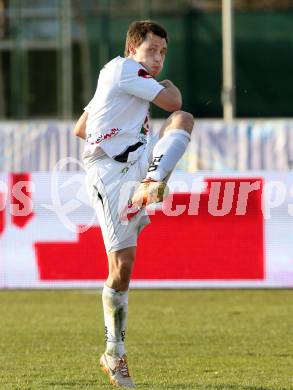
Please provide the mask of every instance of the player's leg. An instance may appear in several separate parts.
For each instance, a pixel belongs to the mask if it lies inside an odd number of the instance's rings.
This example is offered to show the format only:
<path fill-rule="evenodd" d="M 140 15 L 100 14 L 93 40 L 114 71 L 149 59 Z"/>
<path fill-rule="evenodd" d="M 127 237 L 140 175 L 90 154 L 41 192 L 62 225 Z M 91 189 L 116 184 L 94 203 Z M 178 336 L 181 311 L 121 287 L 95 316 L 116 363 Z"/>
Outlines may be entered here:
<path fill-rule="evenodd" d="M 184 153 L 189 143 L 194 124 L 194 119 L 192 115 L 183 111 L 175 111 L 168 119 L 160 131 L 160 138 L 154 147 L 153 152 L 153 159 L 149 166 L 146 177 L 136 191 L 132 199 L 132 203 L 141 207 L 153 202 L 162 201 L 167 181 L 175 166 Z"/>
<path fill-rule="evenodd" d="M 187 112 L 183 111 L 175 111 L 169 116 L 165 122 L 160 130 L 159 136 L 160 140 L 169 130 L 180 129 L 187 131 L 190 135 L 193 130 L 194 124 L 194 119 L 193 115 Z"/>
<path fill-rule="evenodd" d="M 135 256 L 137 237 L 142 227 L 149 223 L 149 218 L 142 213 L 135 218 L 130 223 L 122 224 L 119 220 L 119 209 L 121 189 L 127 183 L 142 179 L 146 168 L 142 170 L 139 163 L 129 165 L 120 163 L 104 155 L 87 170 L 87 184 L 90 197 L 97 214 L 108 256 L 109 270 L 109 275 L 105 284 L 102 295 L 107 343 L 106 351 L 102 355 L 100 361 L 101 368 L 109 374 L 110 380 L 114 385 L 124 387 L 135 387 L 129 375 L 127 362 L 125 354 L 124 343 L 128 304 L 128 288 Z"/>
<path fill-rule="evenodd" d="M 194 119 L 191 114 L 183 111 L 175 111 L 168 119 L 160 131 L 160 139 L 156 144 L 153 151 L 153 160 L 149 167 L 146 178 L 148 178 L 159 181 L 163 181 L 172 171 L 184 153 L 189 143 L 194 124 Z"/>
<path fill-rule="evenodd" d="M 109 274 L 103 289 L 102 297 L 104 314 L 105 327 L 106 351 L 102 356 L 100 362 L 101 368 L 109 374 L 111 382 L 115 385 L 126 387 L 134 387 L 133 383 L 130 377 L 126 358 L 124 342 L 125 338 L 127 314 L 128 312 L 128 289 L 136 251 L 136 246 L 127 248 L 112 252 L 108 254 L 109 270 Z"/>
<path fill-rule="evenodd" d="M 106 282 L 104 286 L 102 297 L 103 303 L 105 326 L 106 350 L 109 354 L 121 356 L 125 354 L 124 340 L 125 336 L 127 314 L 128 310 L 128 289 L 133 265 L 135 256 L 136 247 L 132 247 L 113 252 L 108 254 L 109 270 L 109 274 Z"/>
<path fill-rule="evenodd" d="M 108 286 L 116 290 L 123 291 L 127 291 L 129 287 L 129 284 L 132 270 L 136 252 L 136 247 L 125 248 L 120 250 L 111 252 L 108 254 L 109 270 L 109 274 L 106 283 Z"/>

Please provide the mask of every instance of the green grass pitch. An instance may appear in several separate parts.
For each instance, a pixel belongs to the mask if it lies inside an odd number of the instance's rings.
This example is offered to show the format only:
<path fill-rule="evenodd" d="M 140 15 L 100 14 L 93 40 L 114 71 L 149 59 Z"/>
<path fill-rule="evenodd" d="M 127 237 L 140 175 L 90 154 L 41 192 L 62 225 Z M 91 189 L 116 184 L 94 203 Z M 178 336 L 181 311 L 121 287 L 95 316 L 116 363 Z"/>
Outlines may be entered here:
<path fill-rule="evenodd" d="M 160 389 L 274 390 L 293 389 L 293 290 L 133 290 L 130 294 L 129 316 L 127 334 L 127 348 L 131 373 L 139 389 Z M 100 291 L 67 290 L 66 291 L 0 291 L 0 390 L 87 389 L 111 389 L 107 377 L 98 369 L 98 358 L 103 349 L 103 327 Z"/>

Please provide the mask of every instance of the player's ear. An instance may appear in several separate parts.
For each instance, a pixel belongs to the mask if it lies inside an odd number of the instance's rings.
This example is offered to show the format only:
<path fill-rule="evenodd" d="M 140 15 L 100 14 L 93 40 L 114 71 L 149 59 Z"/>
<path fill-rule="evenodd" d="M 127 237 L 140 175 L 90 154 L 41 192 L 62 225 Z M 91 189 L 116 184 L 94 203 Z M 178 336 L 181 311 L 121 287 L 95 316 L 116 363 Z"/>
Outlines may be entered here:
<path fill-rule="evenodd" d="M 129 47 L 128 48 L 129 54 L 134 55 L 136 54 L 136 50 L 135 46 L 131 43 L 129 43 Z"/>

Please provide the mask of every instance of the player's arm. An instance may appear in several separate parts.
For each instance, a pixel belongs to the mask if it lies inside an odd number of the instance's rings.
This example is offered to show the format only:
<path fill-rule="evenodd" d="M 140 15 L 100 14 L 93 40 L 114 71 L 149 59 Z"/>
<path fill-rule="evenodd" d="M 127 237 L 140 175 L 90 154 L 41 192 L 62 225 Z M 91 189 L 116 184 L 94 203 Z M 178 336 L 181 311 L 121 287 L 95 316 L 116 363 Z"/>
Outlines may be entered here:
<path fill-rule="evenodd" d="M 165 87 L 166 88 L 162 89 L 152 102 L 159 107 L 167 111 L 172 112 L 176 111 L 181 109 L 182 105 L 182 97 L 180 92 L 178 88 L 169 80 L 164 80 L 158 83 Z"/>
<path fill-rule="evenodd" d="M 77 122 L 74 128 L 74 135 L 75 135 L 83 139 L 86 139 L 86 123 L 88 116 L 88 112 L 84 112 L 80 117 Z"/>

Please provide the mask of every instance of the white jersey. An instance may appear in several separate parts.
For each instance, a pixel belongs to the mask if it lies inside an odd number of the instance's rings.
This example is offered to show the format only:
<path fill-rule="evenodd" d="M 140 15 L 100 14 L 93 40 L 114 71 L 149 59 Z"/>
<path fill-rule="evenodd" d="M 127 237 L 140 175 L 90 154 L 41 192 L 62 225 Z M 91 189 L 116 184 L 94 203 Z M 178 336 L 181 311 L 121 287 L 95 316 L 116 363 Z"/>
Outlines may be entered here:
<path fill-rule="evenodd" d="M 85 162 L 89 160 L 93 161 L 104 152 L 110 157 L 114 157 L 124 152 L 129 146 L 141 142 L 146 145 L 149 128 L 148 122 L 149 106 L 149 102 L 153 100 L 164 87 L 157 82 L 147 71 L 141 64 L 131 59 L 118 56 L 105 65 L 101 71 L 99 77 L 96 91 L 94 97 L 84 109 L 88 114 L 88 118 L 86 126 L 86 141 L 84 155 Z"/>

